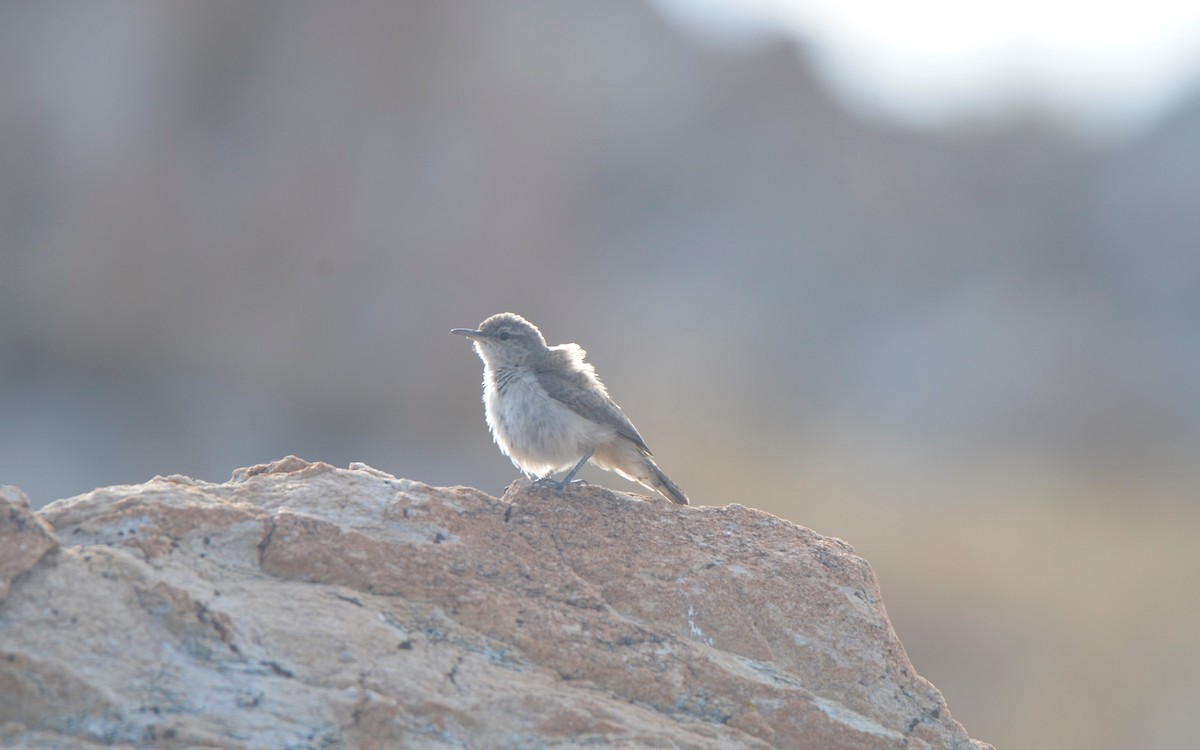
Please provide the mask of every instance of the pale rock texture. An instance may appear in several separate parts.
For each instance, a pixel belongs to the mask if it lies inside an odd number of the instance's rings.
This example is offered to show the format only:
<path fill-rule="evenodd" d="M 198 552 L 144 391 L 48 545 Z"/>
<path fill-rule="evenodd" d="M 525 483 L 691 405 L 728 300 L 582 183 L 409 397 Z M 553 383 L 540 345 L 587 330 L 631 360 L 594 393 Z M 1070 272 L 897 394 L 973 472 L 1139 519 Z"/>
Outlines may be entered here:
<path fill-rule="evenodd" d="M 51 525 L 33 513 L 28 497 L 17 487 L 10 485 L 0 485 L 0 603 L 6 598 L 13 580 L 35 566 L 45 554 L 58 548 L 59 544 Z"/>
<path fill-rule="evenodd" d="M 436 488 L 357 465 L 344 469 L 292 458 L 237 471 L 230 482 L 216 485 L 178 476 L 104 489 L 49 505 L 35 515 L 15 487 L 0 492 L 0 616 L 0 745 L 17 748 L 159 747 L 280 748 L 779 748 L 824 750 L 890 748 L 985 748 L 952 719 L 939 691 L 916 674 L 888 621 L 871 568 L 844 543 L 744 506 L 682 507 L 593 487 L 572 487 L 563 494 L 519 480 L 499 499 L 470 488 Z"/>

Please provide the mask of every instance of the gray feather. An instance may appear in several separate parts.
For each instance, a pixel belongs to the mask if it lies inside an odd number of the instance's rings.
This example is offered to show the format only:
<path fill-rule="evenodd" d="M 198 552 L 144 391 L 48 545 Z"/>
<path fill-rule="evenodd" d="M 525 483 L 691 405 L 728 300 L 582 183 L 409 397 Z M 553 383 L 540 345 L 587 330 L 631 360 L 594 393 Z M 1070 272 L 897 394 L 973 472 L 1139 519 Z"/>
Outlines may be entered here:
<path fill-rule="evenodd" d="M 607 394 L 604 387 L 592 372 L 574 368 L 563 367 L 561 362 L 546 361 L 537 363 L 533 368 L 539 383 L 550 396 L 589 420 L 614 427 L 619 434 L 632 442 L 648 455 L 650 451 L 642 437 L 620 408 Z M 544 360 L 565 359 L 567 353 L 550 349 Z"/>

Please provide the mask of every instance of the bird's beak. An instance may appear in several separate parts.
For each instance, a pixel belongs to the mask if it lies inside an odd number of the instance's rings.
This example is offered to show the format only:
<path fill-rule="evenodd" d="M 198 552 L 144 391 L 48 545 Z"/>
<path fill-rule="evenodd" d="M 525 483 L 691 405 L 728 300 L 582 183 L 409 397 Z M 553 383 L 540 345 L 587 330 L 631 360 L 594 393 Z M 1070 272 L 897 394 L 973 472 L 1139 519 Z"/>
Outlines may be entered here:
<path fill-rule="evenodd" d="M 479 330 L 466 328 L 453 328 L 450 332 L 454 334 L 463 335 L 473 339 L 479 340 L 486 339 L 488 336 Z"/>

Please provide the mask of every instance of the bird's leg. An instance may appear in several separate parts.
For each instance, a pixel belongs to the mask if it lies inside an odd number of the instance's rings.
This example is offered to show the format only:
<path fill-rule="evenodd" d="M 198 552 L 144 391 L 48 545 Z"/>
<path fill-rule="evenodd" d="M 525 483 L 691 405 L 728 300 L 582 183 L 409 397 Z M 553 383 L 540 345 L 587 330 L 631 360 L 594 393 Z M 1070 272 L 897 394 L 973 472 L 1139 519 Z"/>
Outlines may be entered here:
<path fill-rule="evenodd" d="M 580 460 L 562 480 L 557 483 L 556 487 L 559 492 L 562 492 L 582 467 L 590 458 L 593 454 L 593 450 L 589 449 Z"/>

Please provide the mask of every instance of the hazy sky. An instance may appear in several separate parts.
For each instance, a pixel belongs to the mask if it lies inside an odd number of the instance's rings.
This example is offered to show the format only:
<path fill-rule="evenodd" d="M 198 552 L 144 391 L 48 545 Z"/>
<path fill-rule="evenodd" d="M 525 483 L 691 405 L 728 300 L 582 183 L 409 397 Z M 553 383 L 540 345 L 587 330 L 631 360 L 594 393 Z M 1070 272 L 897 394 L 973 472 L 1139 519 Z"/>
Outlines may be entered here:
<path fill-rule="evenodd" d="M 785 33 L 804 40 L 828 82 L 847 103 L 861 111 L 918 125 L 935 125 L 1031 105 L 1045 109 L 1068 126 L 1094 136 L 1122 135 L 1150 123 L 1190 90 L 1195 91 L 1200 73 L 1200 0 L 1153 0 L 1097 2 L 1090 0 L 916 0 L 900 3 L 890 0 L 655 0 L 656 4 L 688 30 L 710 41 L 732 45 L 751 43 L 767 35 Z"/>

